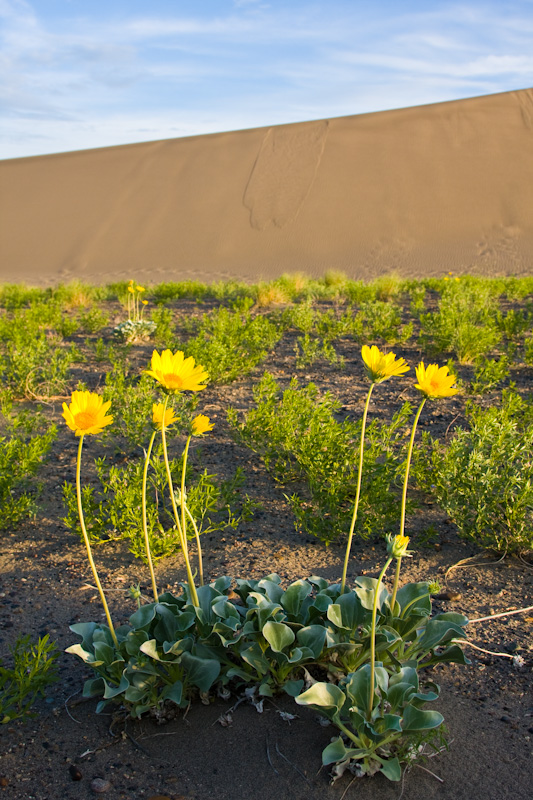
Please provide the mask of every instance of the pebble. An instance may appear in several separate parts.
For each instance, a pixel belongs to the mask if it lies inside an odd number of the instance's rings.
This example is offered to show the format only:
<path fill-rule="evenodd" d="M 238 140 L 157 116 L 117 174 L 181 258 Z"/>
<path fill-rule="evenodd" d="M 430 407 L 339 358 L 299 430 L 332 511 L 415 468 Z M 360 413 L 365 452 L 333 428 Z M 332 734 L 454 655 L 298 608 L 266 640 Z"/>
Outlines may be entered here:
<path fill-rule="evenodd" d="M 98 777 L 91 780 L 91 789 L 95 794 L 103 793 L 107 792 L 111 787 L 111 782 L 103 778 Z"/>
<path fill-rule="evenodd" d="M 79 781 L 81 780 L 83 776 L 80 770 L 79 770 L 77 766 L 71 764 L 69 767 L 69 772 L 70 776 L 73 781 Z"/>

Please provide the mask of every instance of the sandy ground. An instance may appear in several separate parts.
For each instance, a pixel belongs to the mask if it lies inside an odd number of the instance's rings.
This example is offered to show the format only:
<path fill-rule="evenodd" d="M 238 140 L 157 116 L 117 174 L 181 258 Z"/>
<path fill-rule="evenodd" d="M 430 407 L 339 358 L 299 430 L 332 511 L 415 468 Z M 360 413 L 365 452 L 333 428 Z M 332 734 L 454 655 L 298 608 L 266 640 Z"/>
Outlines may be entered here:
<path fill-rule="evenodd" d="M 533 123 L 533 89 L 398 110 L 272 127 L 29 158 L 0 161 L 0 282 L 24 280 L 35 285 L 50 285 L 77 279 L 100 283 L 133 278 L 146 283 L 172 280 L 271 279 L 286 271 L 302 270 L 315 278 L 329 269 L 344 270 L 350 278 L 369 279 L 393 270 L 404 276 L 422 277 L 444 273 L 521 274 L 531 271 L 533 247 L 533 160 L 531 150 Z"/>

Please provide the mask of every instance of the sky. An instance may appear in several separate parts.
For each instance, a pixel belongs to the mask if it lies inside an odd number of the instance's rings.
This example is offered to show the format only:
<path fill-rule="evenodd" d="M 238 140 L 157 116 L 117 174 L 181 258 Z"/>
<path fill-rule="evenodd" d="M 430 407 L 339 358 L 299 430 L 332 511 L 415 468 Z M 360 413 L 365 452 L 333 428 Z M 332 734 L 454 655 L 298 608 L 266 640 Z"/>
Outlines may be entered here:
<path fill-rule="evenodd" d="M 434 2 L 430 0 L 177 0 L 0 0 L 0 158 L 13 158 L 359 114 L 491 94 L 533 86 L 533 0 Z"/>

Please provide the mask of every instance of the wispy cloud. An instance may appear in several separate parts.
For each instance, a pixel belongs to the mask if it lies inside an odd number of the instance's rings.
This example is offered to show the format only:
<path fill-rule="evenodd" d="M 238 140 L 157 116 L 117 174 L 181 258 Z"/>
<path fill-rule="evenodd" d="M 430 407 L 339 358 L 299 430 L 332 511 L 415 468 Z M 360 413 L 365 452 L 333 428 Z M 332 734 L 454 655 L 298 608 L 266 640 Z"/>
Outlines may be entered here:
<path fill-rule="evenodd" d="M 47 4 L 29 0 L 0 0 L 0 100 L 5 134 L 0 156 L 6 157 L 234 129 L 377 110 L 520 88 L 533 84 L 533 56 L 531 50 L 533 4 L 528 0 L 505 3 L 470 0 L 458 4 L 384 0 L 371 3 L 355 0 L 331 0 L 327 4 L 303 0 L 286 1 L 234 0 L 214 3 L 151 1 L 148 14 L 116 13 L 112 0 L 65 4 L 59 17 L 45 14 Z"/>

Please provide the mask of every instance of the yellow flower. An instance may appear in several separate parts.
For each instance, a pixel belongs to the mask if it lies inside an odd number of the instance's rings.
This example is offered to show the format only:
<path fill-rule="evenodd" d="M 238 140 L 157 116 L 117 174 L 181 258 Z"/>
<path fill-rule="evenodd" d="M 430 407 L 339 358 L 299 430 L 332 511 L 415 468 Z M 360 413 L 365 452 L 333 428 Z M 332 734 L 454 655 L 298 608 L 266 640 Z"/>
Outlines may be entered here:
<path fill-rule="evenodd" d="M 192 429 L 193 435 L 199 436 L 213 429 L 214 428 L 214 424 L 210 422 L 209 416 L 201 415 L 201 414 L 196 416 L 193 420 L 192 425 Z"/>
<path fill-rule="evenodd" d="M 151 370 L 145 371 L 154 378 L 166 389 L 172 391 L 200 391 L 206 387 L 202 384 L 209 376 L 202 366 L 196 365 L 193 357 L 185 358 L 183 351 L 178 351 L 174 354 L 169 350 L 165 350 L 160 354 L 154 350 L 151 361 Z"/>
<path fill-rule="evenodd" d="M 135 290 L 134 290 L 133 286 L 129 285 L 131 286 L 128 286 L 128 291 L 133 294 L 134 294 Z"/>
<path fill-rule="evenodd" d="M 401 558 L 410 555 L 409 551 L 407 550 L 409 542 L 409 537 L 404 535 L 399 534 L 393 537 L 388 535 L 387 539 L 387 550 L 390 556 L 397 558 Z"/>
<path fill-rule="evenodd" d="M 158 430 L 162 430 L 163 420 L 165 429 L 176 422 L 178 418 L 174 414 L 174 408 L 167 408 L 164 413 L 164 421 L 163 418 L 164 403 L 160 403 L 158 404 L 153 404 L 153 412 L 152 421 Z"/>
<path fill-rule="evenodd" d="M 144 293 L 146 290 L 145 288 L 139 285 L 136 286 L 136 291 L 140 293 Z"/>
<path fill-rule="evenodd" d="M 68 426 L 78 437 L 87 434 L 97 434 L 101 432 L 103 428 L 113 422 L 113 416 L 105 416 L 111 405 L 111 401 L 104 402 L 102 397 L 95 393 L 88 391 L 73 391 L 71 398 L 71 402 L 69 406 L 63 403 L 63 416 Z"/>
<path fill-rule="evenodd" d="M 449 374 L 449 370 L 447 366 L 440 367 L 436 364 L 429 364 L 427 369 L 422 361 L 416 369 L 416 376 L 418 383 L 414 386 L 428 398 L 441 398 L 455 395 L 459 389 L 451 387 L 456 382 L 456 378 L 453 374 Z"/>
<path fill-rule="evenodd" d="M 374 345 L 370 347 L 363 345 L 361 353 L 369 379 L 374 383 L 380 383 L 391 377 L 401 375 L 409 370 L 410 368 L 402 357 L 397 359 L 394 353 L 390 353 L 386 354 L 382 352 Z"/>
<path fill-rule="evenodd" d="M 147 300 L 143 300 L 141 301 L 143 305 L 147 305 L 148 303 L 148 301 Z"/>

